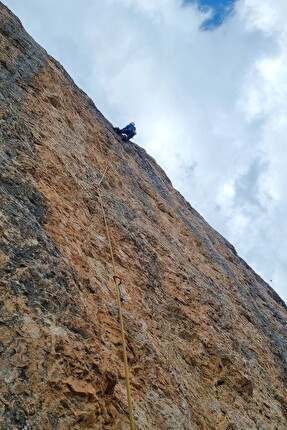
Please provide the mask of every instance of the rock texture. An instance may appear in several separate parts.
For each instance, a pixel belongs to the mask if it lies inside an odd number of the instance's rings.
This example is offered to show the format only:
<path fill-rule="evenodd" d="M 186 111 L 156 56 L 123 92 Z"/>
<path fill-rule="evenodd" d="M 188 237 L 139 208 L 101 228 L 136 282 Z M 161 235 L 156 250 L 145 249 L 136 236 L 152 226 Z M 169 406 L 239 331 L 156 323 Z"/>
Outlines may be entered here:
<path fill-rule="evenodd" d="M 64 69 L 28 36 L 18 19 L 0 2 L 1 60 L 1 150 L 0 275 L 1 279 L 0 348 L 0 429 L 62 430 L 67 429 L 129 429 L 118 313 L 112 281 L 112 267 L 97 190 L 93 187 L 107 167 L 102 193 L 110 227 L 118 275 L 123 278 L 122 295 L 136 426 L 138 430 L 162 429 L 171 430 L 287 430 L 286 306 L 278 296 L 236 253 L 233 247 L 206 223 L 173 187 L 163 171 L 145 151 L 134 143 L 123 143 L 114 133 L 111 125 L 100 113 L 89 98 L 73 82 Z"/>

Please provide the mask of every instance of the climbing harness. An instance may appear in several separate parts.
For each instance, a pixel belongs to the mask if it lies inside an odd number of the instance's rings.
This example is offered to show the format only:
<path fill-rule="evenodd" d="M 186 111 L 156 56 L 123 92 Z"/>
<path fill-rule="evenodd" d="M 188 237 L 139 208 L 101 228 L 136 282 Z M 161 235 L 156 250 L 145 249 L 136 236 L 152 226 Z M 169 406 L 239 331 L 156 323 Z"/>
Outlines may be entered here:
<path fill-rule="evenodd" d="M 122 342 L 124 363 L 125 377 L 128 406 L 129 412 L 130 430 L 135 430 L 133 410 L 132 402 L 132 398 L 130 386 L 129 371 L 127 355 L 125 334 L 124 329 L 124 325 L 122 312 L 121 299 L 120 285 L 122 284 L 122 278 L 116 274 L 116 269 L 113 250 L 107 218 L 100 187 L 108 169 L 107 165 L 99 182 L 96 186 L 98 190 L 99 199 L 103 218 L 108 242 L 109 246 L 109 250 L 112 264 L 113 274 L 113 281 L 116 291 L 117 302 Z"/>

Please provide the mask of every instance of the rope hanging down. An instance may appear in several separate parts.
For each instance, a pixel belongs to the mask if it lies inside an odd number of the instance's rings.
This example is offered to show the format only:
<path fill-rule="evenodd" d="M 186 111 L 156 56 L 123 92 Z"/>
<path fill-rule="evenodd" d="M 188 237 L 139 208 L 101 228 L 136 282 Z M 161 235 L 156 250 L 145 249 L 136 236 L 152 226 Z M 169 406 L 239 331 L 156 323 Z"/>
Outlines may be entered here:
<path fill-rule="evenodd" d="M 123 317 L 122 313 L 121 300 L 120 287 L 122 280 L 116 273 L 115 263 L 113 249 L 111 240 L 110 233 L 105 210 L 101 193 L 100 186 L 106 174 L 108 167 L 106 167 L 101 179 L 96 186 L 98 190 L 99 199 L 103 218 L 104 221 L 109 248 L 113 271 L 113 281 L 116 291 L 117 302 L 119 318 L 122 341 L 124 364 L 125 376 L 127 396 L 129 413 L 130 430 L 135 430 L 133 410 L 132 403 L 132 398 L 130 386 L 129 372 L 127 355 L 126 346 L 126 341 L 125 337 Z"/>

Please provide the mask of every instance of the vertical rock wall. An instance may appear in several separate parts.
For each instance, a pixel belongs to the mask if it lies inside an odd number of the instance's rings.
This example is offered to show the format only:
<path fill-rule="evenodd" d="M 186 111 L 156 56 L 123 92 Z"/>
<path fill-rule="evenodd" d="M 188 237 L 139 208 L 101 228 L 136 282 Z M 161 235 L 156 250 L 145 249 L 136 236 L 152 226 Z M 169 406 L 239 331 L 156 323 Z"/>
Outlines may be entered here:
<path fill-rule="evenodd" d="M 237 255 L 233 247 L 206 223 L 174 188 L 162 170 L 144 150 L 133 143 L 122 143 L 114 133 L 111 126 L 82 91 L 78 89 L 62 67 L 29 37 L 16 17 L 0 2 L 0 86 L 1 108 L 0 281 L 1 285 L 0 340 L 0 429 L 62 430 L 67 429 L 129 429 L 117 307 L 112 282 L 112 266 L 97 191 L 93 186 L 107 169 L 102 191 L 114 248 L 117 272 L 123 280 L 122 293 L 136 425 L 136 429 L 197 430 L 285 430 L 287 426 L 286 306 L 273 290 Z"/>

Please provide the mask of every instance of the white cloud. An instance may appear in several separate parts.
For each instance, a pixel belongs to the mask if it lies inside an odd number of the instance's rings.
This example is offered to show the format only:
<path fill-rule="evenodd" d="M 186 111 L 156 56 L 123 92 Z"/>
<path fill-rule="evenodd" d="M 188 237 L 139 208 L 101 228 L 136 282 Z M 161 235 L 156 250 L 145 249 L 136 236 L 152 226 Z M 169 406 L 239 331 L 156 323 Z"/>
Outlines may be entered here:
<path fill-rule="evenodd" d="M 269 0 L 263 0 L 261 3 L 257 0 L 242 0 L 240 6 L 238 9 L 246 24 L 246 28 L 252 31 L 257 29 L 271 34 L 276 26 L 278 10 Z"/>
<path fill-rule="evenodd" d="M 26 27 L 47 50 L 60 61 L 76 81 L 94 100 L 99 109 L 113 122 L 122 125 L 131 120 L 136 122 L 138 130 L 137 142 L 148 150 L 165 169 L 175 185 L 215 228 L 233 243 L 242 257 L 268 281 L 272 278 L 272 287 L 278 290 L 287 302 L 287 292 L 285 287 L 287 250 L 282 238 L 287 230 L 286 212 L 287 154 L 286 146 L 287 124 L 287 26 L 287 2 L 283 0 L 239 0 L 236 4 L 236 14 L 213 32 L 203 32 L 198 29 L 206 17 L 192 7 L 181 7 L 181 0 L 107 0 L 103 2 L 72 0 L 26 0 L 25 4 L 16 0 L 6 0 L 6 4 L 14 9 Z"/>

